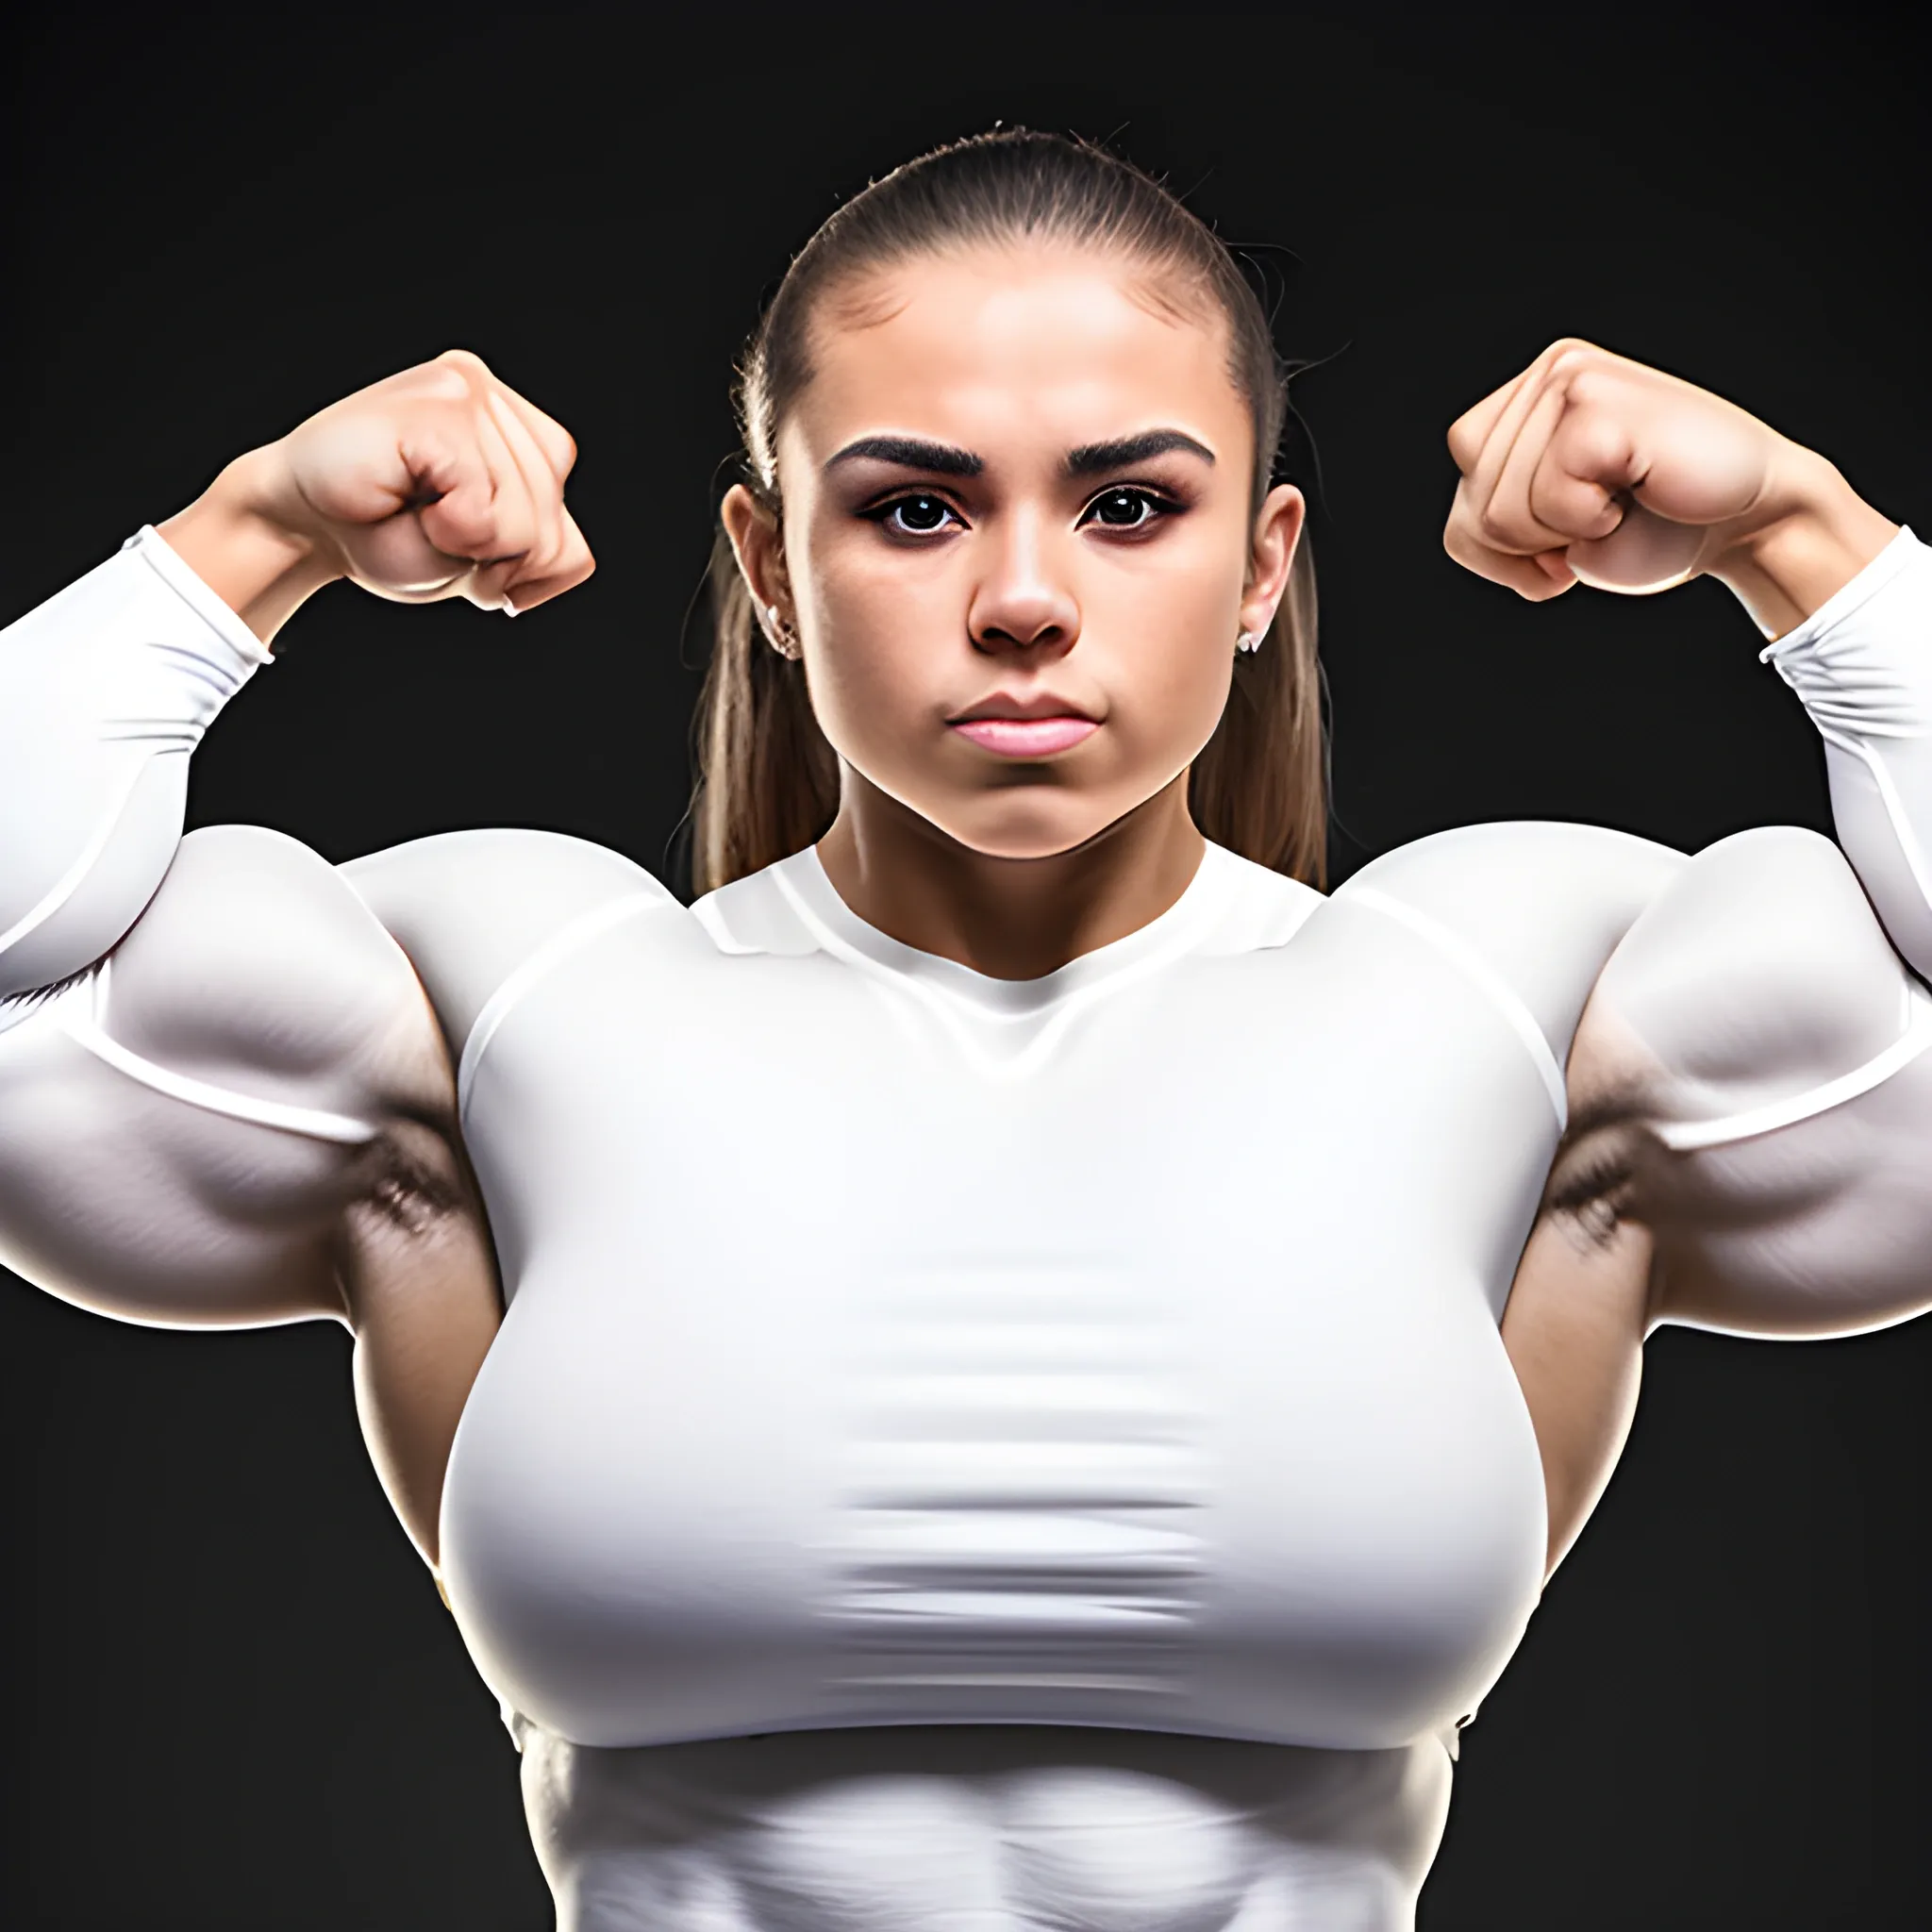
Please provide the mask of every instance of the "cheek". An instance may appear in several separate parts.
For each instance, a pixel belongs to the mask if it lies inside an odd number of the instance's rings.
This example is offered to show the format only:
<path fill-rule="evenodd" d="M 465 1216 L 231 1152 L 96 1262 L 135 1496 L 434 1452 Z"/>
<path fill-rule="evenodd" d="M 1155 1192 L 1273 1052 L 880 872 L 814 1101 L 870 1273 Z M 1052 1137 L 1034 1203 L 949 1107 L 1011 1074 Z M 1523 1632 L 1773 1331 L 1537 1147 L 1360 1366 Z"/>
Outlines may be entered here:
<path fill-rule="evenodd" d="M 1238 563 L 1230 568 L 1225 542 L 1201 541 L 1174 547 L 1159 568 L 1126 576 L 1091 598 L 1087 620 L 1096 650 L 1104 650 L 1117 681 L 1124 724 L 1129 724 L 1137 741 L 1165 753 L 1179 744 L 1188 758 L 1210 736 L 1228 695 L 1243 577 Z"/>
<path fill-rule="evenodd" d="M 834 748 L 862 769 L 893 743 L 931 724 L 935 706 L 944 708 L 938 688 L 945 641 L 963 630 L 959 595 L 928 571 L 922 581 L 911 574 L 883 569 L 866 558 L 834 556 L 810 560 L 810 608 L 804 612 L 809 683 L 815 713 Z"/>

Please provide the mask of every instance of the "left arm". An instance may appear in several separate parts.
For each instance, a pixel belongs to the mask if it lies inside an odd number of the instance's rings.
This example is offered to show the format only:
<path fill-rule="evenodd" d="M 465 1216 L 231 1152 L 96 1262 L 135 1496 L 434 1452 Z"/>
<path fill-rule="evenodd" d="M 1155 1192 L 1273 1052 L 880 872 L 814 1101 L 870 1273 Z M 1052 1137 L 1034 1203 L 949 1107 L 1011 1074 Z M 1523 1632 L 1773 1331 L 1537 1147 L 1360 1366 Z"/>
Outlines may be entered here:
<path fill-rule="evenodd" d="M 1826 841 L 1780 827 L 1727 839 L 1682 870 L 1633 923 L 1602 973 L 1576 1034 L 1567 1068 L 1571 1116 L 1505 1319 L 1504 1335 L 1536 1420 L 1550 1496 L 1553 1565 L 1588 1515 L 1629 1424 L 1643 1335 L 1666 1322 L 1756 1335 L 1849 1335 L 1932 1307 L 1932 1000 L 1908 974 L 1932 970 L 1932 556 L 1856 495 L 1835 468 L 1716 396 L 1584 343 L 1565 341 L 1457 422 L 1449 441 L 1462 475 L 1445 541 L 1459 562 L 1540 602 L 1578 583 L 1644 593 L 1707 573 L 1727 583 L 1772 642 L 1764 654 L 1799 693 L 1826 741 L 1836 825 L 1854 872 Z"/>
<path fill-rule="evenodd" d="M 1634 1412 L 1642 1340 L 1665 1323 L 1765 1338 L 1852 1335 L 1932 1308 L 1932 998 L 1905 969 L 1837 848 L 1812 833 L 1778 826 L 1739 834 L 1701 853 L 1641 912 L 1600 974 L 1575 1034 L 1566 1073 L 1571 1112 L 1507 1308 L 1502 1332 L 1536 1425 L 1549 1499 L 1551 1568 L 1572 1542 L 1607 1480 Z"/>

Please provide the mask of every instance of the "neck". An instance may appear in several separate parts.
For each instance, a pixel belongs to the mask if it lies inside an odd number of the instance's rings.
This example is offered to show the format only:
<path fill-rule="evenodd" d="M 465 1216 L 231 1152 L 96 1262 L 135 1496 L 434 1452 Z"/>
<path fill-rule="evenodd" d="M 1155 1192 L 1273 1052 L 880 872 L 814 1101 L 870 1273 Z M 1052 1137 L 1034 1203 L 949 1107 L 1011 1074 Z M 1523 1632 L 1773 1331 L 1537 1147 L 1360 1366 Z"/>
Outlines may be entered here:
<path fill-rule="evenodd" d="M 1000 858 L 974 851 L 846 767 L 838 816 L 817 848 L 826 874 L 847 907 L 867 923 L 901 942 L 1001 979 L 1035 979 L 1142 927 L 1170 908 L 1186 891 L 1201 861 L 1206 843 L 1187 811 L 1187 773 L 1102 832 L 1069 851 L 1035 858 Z"/>

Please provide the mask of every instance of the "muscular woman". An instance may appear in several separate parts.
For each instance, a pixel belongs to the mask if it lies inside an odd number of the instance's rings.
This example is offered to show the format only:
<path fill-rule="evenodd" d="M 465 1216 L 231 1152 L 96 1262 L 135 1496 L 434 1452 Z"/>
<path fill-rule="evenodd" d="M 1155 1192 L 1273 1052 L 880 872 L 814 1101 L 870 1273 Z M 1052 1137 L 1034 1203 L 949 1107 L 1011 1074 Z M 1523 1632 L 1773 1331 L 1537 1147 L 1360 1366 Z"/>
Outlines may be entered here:
<path fill-rule="evenodd" d="M 179 831 L 187 754 L 307 597 L 339 576 L 409 601 L 459 595 L 523 618 L 591 573 L 564 498 L 571 438 L 473 356 L 455 352 L 325 408 L 0 638 L 0 1258 L 47 1290 L 113 1316 L 175 1324 L 344 1321 L 371 1454 L 519 1743 L 534 1839 L 566 1928 L 1087 1926 L 1104 1932 L 1404 1927 L 1441 1833 L 1455 1744 L 1600 1491 L 1628 1427 L 1643 1336 L 1666 1321 L 1757 1334 L 1846 1334 L 1926 1306 L 1932 1031 L 1914 972 L 1932 962 L 1921 738 L 1932 566 L 1826 462 L 1707 391 L 1579 341 L 1560 341 L 1456 425 L 1452 554 L 1528 597 L 1720 577 L 1824 731 L 1841 842 L 1765 829 L 1686 857 L 1589 826 L 1491 824 L 1420 841 L 1319 891 L 1321 751 L 1301 494 L 1273 475 L 1285 394 L 1261 310 L 1212 234 L 1124 163 L 1047 137 L 1000 135 L 914 162 L 841 209 L 791 267 L 745 364 L 745 476 L 727 497 L 694 908 L 614 853 L 552 833 L 451 833 L 334 868 L 270 830 Z"/>

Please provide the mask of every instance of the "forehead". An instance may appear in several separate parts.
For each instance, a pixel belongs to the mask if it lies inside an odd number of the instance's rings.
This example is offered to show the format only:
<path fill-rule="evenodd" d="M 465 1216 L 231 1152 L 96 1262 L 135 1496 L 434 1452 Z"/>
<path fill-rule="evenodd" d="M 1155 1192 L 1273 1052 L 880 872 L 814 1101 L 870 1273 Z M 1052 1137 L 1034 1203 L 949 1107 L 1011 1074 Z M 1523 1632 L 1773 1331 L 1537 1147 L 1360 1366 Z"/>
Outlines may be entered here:
<path fill-rule="evenodd" d="M 1244 437 L 1249 413 L 1229 375 L 1227 325 L 1208 301 L 1179 303 L 1141 266 L 1089 250 L 1041 244 L 974 248 L 916 258 L 826 293 L 810 322 L 810 379 L 789 413 L 779 438 L 818 461 L 858 435 L 884 428 L 924 435 L 997 458 L 1000 448 L 1073 447 L 1158 423 L 1192 431 L 1220 451 Z"/>

